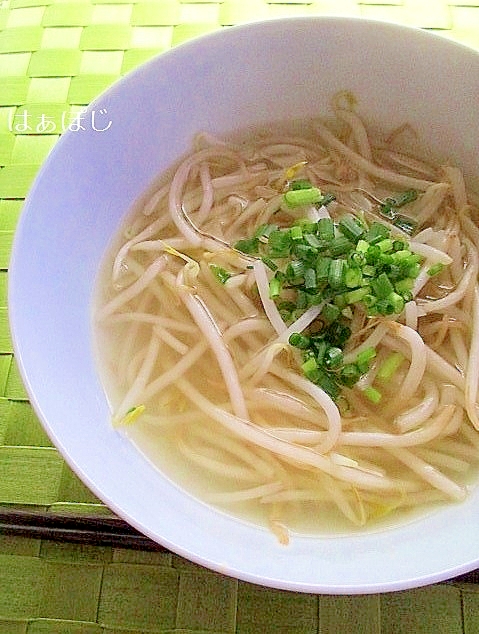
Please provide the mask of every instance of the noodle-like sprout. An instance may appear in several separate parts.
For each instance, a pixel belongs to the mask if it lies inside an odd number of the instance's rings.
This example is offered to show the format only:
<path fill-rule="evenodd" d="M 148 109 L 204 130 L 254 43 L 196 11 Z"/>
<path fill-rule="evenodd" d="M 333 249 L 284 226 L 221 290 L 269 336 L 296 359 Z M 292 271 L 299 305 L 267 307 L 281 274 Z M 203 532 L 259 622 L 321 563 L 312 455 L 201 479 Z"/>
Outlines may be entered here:
<path fill-rule="evenodd" d="M 295 518 L 322 514 L 358 526 L 416 505 L 462 500 L 478 461 L 479 439 L 479 288 L 478 283 L 479 213 L 457 166 L 439 166 L 408 155 L 392 145 L 395 135 L 385 142 L 371 136 L 350 99 L 336 99 L 336 128 L 317 121 L 305 125 L 304 137 L 294 132 L 261 133 L 237 144 L 221 141 L 206 133 L 198 137 L 197 150 L 181 162 L 168 183 L 158 180 L 134 208 L 131 225 L 105 271 L 97 313 L 99 338 L 104 349 L 107 384 L 114 385 L 114 422 L 127 424 L 133 440 L 168 445 L 174 459 L 187 464 L 208 502 L 231 509 L 244 505 L 261 515 L 283 544 L 288 541 L 287 526 L 302 528 Z M 270 288 L 275 268 L 268 260 L 237 251 L 236 242 L 261 233 L 262 226 L 290 227 L 300 212 L 305 222 L 338 221 L 348 214 L 367 224 L 379 222 L 418 259 L 409 295 L 396 313 L 370 315 L 362 303 L 348 305 L 343 312 L 351 331 L 344 348 L 343 363 L 352 365 L 362 356 L 372 356 L 359 381 L 332 395 L 323 385 L 303 375 L 300 351 L 289 344 L 294 333 L 322 333 L 327 325 L 322 315 L 327 299 L 288 316 Z M 298 212 L 285 204 L 284 192 L 296 177 L 331 195 L 335 202 L 303 205 Z M 384 203 L 409 188 L 416 192 L 404 206 L 406 225 L 382 214 Z M 292 290 L 286 291 L 286 304 L 294 299 Z"/>

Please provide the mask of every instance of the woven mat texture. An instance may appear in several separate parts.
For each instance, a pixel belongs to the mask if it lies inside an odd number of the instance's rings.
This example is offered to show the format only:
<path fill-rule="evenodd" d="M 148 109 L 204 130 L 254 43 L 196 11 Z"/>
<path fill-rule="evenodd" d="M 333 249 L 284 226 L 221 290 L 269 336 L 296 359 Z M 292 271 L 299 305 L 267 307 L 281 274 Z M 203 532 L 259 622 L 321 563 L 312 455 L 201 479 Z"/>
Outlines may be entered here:
<path fill-rule="evenodd" d="M 7 318 L 7 271 L 12 238 L 24 198 L 44 158 L 80 109 L 121 76 L 150 57 L 192 37 L 221 28 L 251 20 L 292 15 L 345 15 L 375 18 L 436 30 L 447 37 L 479 49 L 479 0 L 366 0 L 268 1 L 262 0 L 186 1 L 174 0 L 0 0 L 0 505 L 79 514 L 109 513 L 70 470 L 44 433 L 26 397 L 13 356 Z M 267 589 L 236 581 L 205 570 L 169 553 L 147 552 L 108 547 L 59 544 L 43 540 L 0 536 L 0 634 L 196 633 L 223 634 L 350 634 L 477 634 L 479 630 L 479 585 L 446 583 L 412 591 L 357 597 L 313 596 Z"/>

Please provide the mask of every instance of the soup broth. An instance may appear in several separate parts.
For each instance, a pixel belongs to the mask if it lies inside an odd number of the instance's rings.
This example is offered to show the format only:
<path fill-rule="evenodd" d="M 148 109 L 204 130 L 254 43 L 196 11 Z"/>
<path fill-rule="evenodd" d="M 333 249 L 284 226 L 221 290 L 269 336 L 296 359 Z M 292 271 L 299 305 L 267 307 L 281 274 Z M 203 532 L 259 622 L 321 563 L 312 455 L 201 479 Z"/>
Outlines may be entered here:
<path fill-rule="evenodd" d="M 95 328 L 101 373 L 116 424 L 162 472 L 190 493 L 224 511 L 269 527 L 286 544 L 290 531 L 331 534 L 391 526 L 445 503 L 462 501 L 475 479 L 479 444 L 477 404 L 479 349 L 479 317 L 477 200 L 467 193 L 460 170 L 404 153 L 407 126 L 392 133 L 370 132 L 348 101 L 336 101 L 333 121 L 315 120 L 281 124 L 243 133 L 225 141 L 201 133 L 194 141 L 194 150 L 167 174 L 160 175 L 134 207 L 103 263 L 95 306 Z"/>

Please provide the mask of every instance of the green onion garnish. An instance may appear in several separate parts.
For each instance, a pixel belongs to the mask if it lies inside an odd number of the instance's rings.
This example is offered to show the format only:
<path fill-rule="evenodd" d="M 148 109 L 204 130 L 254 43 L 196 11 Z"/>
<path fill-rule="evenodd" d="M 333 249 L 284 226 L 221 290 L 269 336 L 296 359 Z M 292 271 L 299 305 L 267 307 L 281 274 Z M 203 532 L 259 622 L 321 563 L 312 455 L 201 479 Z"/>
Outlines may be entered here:
<path fill-rule="evenodd" d="M 312 188 L 312 185 L 310 181 L 306 179 L 295 179 L 297 180 L 293 180 L 290 184 L 289 189 L 294 191 L 299 190 L 308 189 Z"/>
<path fill-rule="evenodd" d="M 263 257 L 261 258 L 263 262 L 268 268 L 274 272 L 277 271 L 278 267 L 275 262 L 271 259 L 266 257 Z"/>
<path fill-rule="evenodd" d="M 328 276 L 328 281 L 331 288 L 335 289 L 340 288 L 343 284 L 343 280 L 345 272 L 346 266 L 345 260 L 341 259 L 333 259 L 330 264 Z"/>
<path fill-rule="evenodd" d="M 272 277 L 269 283 L 269 295 L 270 299 L 278 298 L 280 295 L 282 289 L 281 287 L 281 283 L 279 279 L 275 277 Z"/>
<path fill-rule="evenodd" d="M 320 315 L 322 319 L 326 324 L 330 324 L 337 320 L 341 312 L 339 308 L 335 305 L 330 303 L 326 303 L 323 308 Z"/>
<path fill-rule="evenodd" d="M 295 347 L 302 349 L 306 349 L 310 347 L 311 341 L 310 337 L 304 335 L 300 333 L 292 333 L 289 338 L 289 344 Z"/>
<path fill-rule="evenodd" d="M 288 207 L 293 208 L 309 204 L 312 204 L 320 202 L 322 197 L 321 192 L 318 188 L 314 187 L 304 189 L 290 190 L 284 194 L 284 200 Z"/>
<path fill-rule="evenodd" d="M 332 219 L 328 218 L 321 218 L 318 222 L 317 227 L 318 225 L 318 230 L 319 236 L 322 240 L 327 241 L 331 241 L 334 237 L 334 224 Z"/>
<path fill-rule="evenodd" d="M 390 379 L 397 371 L 404 360 L 404 356 L 398 352 L 393 352 L 386 358 L 380 366 L 377 374 L 377 378 L 381 380 L 386 381 Z"/>
<path fill-rule="evenodd" d="M 238 241 L 234 246 L 234 248 L 246 254 L 253 254 L 257 253 L 258 249 L 258 244 L 259 240 L 256 238 L 252 238 L 248 239 L 243 239 Z"/>
<path fill-rule="evenodd" d="M 358 221 L 353 215 L 349 214 L 341 218 L 339 222 L 339 228 L 343 235 L 350 240 L 356 242 L 360 239 L 364 232 L 363 228 Z"/>
<path fill-rule="evenodd" d="M 376 357 L 376 351 L 374 347 L 369 347 L 359 352 L 356 358 L 356 363 L 358 367 L 362 373 L 367 372 L 369 369 L 370 362 Z"/>
<path fill-rule="evenodd" d="M 376 355 L 376 350 L 372 348 L 362 351 L 354 362 L 345 364 L 343 350 L 351 335 L 350 324 L 359 305 L 368 317 L 398 315 L 403 311 L 406 302 L 411 300 L 415 281 L 423 263 L 423 258 L 412 252 L 407 238 L 397 238 L 389 226 L 378 221 L 367 224 L 362 217 L 347 213 L 336 222 L 331 218 L 322 218 L 316 222 L 309 219 L 297 219 L 288 228 L 268 223 L 258 228 L 253 236 L 239 241 L 236 248 L 260 258 L 274 274 L 269 281 L 269 296 L 276 304 L 285 323 L 293 323 L 310 307 L 323 305 L 318 318 L 303 332 L 292 333 L 289 344 L 299 350 L 302 357 L 302 370 L 305 376 L 323 389 L 333 398 L 337 398 L 343 386 L 350 388 L 368 371 Z M 290 183 L 290 189 L 284 196 L 294 201 L 293 205 L 317 203 L 319 189 L 313 187 L 304 178 Z M 405 220 L 396 212 L 398 208 L 413 200 L 416 193 L 405 193 L 385 201 L 393 220 Z M 402 356 L 393 356 L 381 365 L 377 375 L 380 380 L 387 380 L 401 364 Z M 363 389 L 364 396 L 374 403 L 381 401 L 381 394 L 375 387 Z M 443 264 L 430 266 L 428 275 L 435 275 L 443 269 Z"/>
<path fill-rule="evenodd" d="M 338 347 L 334 347 L 332 346 L 326 350 L 324 356 L 324 360 L 325 364 L 328 368 L 333 369 L 339 368 L 342 364 L 343 359 L 343 355 L 342 350 Z"/>
<path fill-rule="evenodd" d="M 215 277 L 221 284 L 225 284 L 227 281 L 232 275 L 231 273 L 227 271 L 223 268 L 214 264 L 210 264 L 210 269 Z"/>
<path fill-rule="evenodd" d="M 382 395 L 380 391 L 375 388 L 371 386 L 369 386 L 363 389 L 363 393 L 373 404 L 377 404 L 381 401 Z"/>
<path fill-rule="evenodd" d="M 376 279 L 372 279 L 370 283 L 372 289 L 377 298 L 382 299 L 387 298 L 394 290 L 394 288 L 388 277 L 386 273 L 382 272 Z"/>
<path fill-rule="evenodd" d="M 394 225 L 409 235 L 413 234 L 417 226 L 417 222 L 411 218 L 407 216 L 403 215 L 397 215 L 393 222 Z"/>
<path fill-rule="evenodd" d="M 352 245 L 350 240 L 345 236 L 337 236 L 330 241 L 329 246 L 329 250 L 332 256 L 335 257 L 342 255 L 348 254 L 351 250 Z"/>
<path fill-rule="evenodd" d="M 351 363 L 343 366 L 339 374 L 339 379 L 341 383 L 348 387 L 352 387 L 356 384 L 362 374 L 356 364 Z"/>
<path fill-rule="evenodd" d="M 427 271 L 427 274 L 432 277 L 438 274 L 444 270 L 445 266 L 445 265 L 439 262 L 430 267 Z"/>
<path fill-rule="evenodd" d="M 292 240 L 301 240 L 303 237 L 303 231 L 301 226 L 299 225 L 293 225 L 290 230 L 290 233 Z"/>
<path fill-rule="evenodd" d="M 304 274 L 304 286 L 307 291 L 311 291 L 316 290 L 317 287 L 316 274 L 315 270 L 312 268 L 306 268 Z"/>
<path fill-rule="evenodd" d="M 322 197 L 318 204 L 320 206 L 326 206 L 332 202 L 336 199 L 336 195 L 329 193 L 325 193 Z"/>

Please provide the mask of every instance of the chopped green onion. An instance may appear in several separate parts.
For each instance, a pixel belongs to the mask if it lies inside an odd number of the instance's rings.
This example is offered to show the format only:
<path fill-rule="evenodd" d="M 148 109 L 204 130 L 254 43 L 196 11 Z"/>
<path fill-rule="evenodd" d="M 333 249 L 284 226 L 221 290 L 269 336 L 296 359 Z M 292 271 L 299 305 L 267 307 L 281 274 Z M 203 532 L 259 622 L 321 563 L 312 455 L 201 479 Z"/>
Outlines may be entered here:
<path fill-rule="evenodd" d="M 307 268 L 304 273 L 304 285 L 306 290 L 308 291 L 315 290 L 317 289 L 317 285 L 316 274 L 315 270 L 311 268 Z"/>
<path fill-rule="evenodd" d="M 266 266 L 271 270 L 275 273 L 278 269 L 278 267 L 271 259 L 266 257 L 262 257 L 261 259 Z"/>
<path fill-rule="evenodd" d="M 310 181 L 306 179 L 296 179 L 291 182 L 289 186 L 289 189 L 293 191 L 298 190 L 309 189 L 313 186 L 312 185 Z"/>
<path fill-rule="evenodd" d="M 406 292 L 407 292 L 411 291 L 414 285 L 414 279 L 406 277 L 402 279 L 395 282 L 395 288 L 396 292 L 402 295 Z"/>
<path fill-rule="evenodd" d="M 289 262 L 286 268 L 286 276 L 289 281 L 292 281 L 301 278 L 302 280 L 305 270 L 305 265 L 302 260 L 294 259 Z"/>
<path fill-rule="evenodd" d="M 417 191 L 413 190 L 407 190 L 397 195 L 393 198 L 388 198 L 385 202 L 390 204 L 395 207 L 401 207 L 417 199 Z"/>
<path fill-rule="evenodd" d="M 302 349 L 306 349 L 310 346 L 311 342 L 311 338 L 300 333 L 292 333 L 289 338 L 289 344 L 295 347 Z"/>
<path fill-rule="evenodd" d="M 370 286 L 363 286 L 363 287 L 355 289 L 345 293 L 345 297 L 347 304 L 355 304 L 361 302 L 364 298 L 370 294 L 371 290 Z"/>
<path fill-rule="evenodd" d="M 386 381 L 390 379 L 395 373 L 397 371 L 404 360 L 404 356 L 399 352 L 393 352 L 386 358 L 380 366 L 377 374 L 377 378 L 381 380 Z"/>
<path fill-rule="evenodd" d="M 370 385 L 362 390 L 364 395 L 369 399 L 372 403 L 377 404 L 381 401 L 382 395 L 380 391 Z"/>
<path fill-rule="evenodd" d="M 391 254 L 387 253 L 380 253 L 378 260 L 379 265 L 388 267 L 393 263 L 393 259 Z"/>
<path fill-rule="evenodd" d="M 324 361 L 326 366 L 331 369 L 336 369 L 342 364 L 343 360 L 343 354 L 342 350 L 338 347 L 329 347 L 326 351 L 324 357 Z"/>
<path fill-rule="evenodd" d="M 368 265 L 363 266 L 362 269 L 362 274 L 365 276 L 369 277 L 373 277 L 375 276 L 377 271 L 375 267 L 367 264 Z"/>
<path fill-rule="evenodd" d="M 347 293 L 340 293 L 335 296 L 334 297 L 334 305 L 339 309 L 341 310 L 347 307 L 349 303 L 347 297 Z"/>
<path fill-rule="evenodd" d="M 340 382 L 348 387 L 352 387 L 356 384 L 359 379 L 361 375 L 358 367 L 354 364 L 350 363 L 343 366 L 340 371 L 339 376 Z"/>
<path fill-rule="evenodd" d="M 391 263 L 390 263 L 388 267 L 388 273 L 387 273 L 390 280 L 390 281 L 395 282 L 399 280 L 403 279 L 404 273 L 404 267 L 401 266 L 397 264 Z"/>
<path fill-rule="evenodd" d="M 317 223 L 312 221 L 308 218 L 299 218 L 294 221 L 293 226 L 297 225 L 301 226 L 303 233 L 314 233 L 317 229 Z"/>
<path fill-rule="evenodd" d="M 389 237 L 390 233 L 389 228 L 385 225 L 381 223 L 377 222 L 373 222 L 365 235 L 365 240 L 370 244 L 375 244 L 380 241 L 384 239 Z"/>
<path fill-rule="evenodd" d="M 321 239 L 325 241 L 331 241 L 334 237 L 334 224 L 331 218 L 321 218 L 318 222 L 318 232 Z"/>
<path fill-rule="evenodd" d="M 378 300 L 375 305 L 371 308 L 375 314 L 387 315 L 391 315 L 394 313 L 394 309 L 393 305 L 389 302 L 388 298 L 384 298 Z"/>
<path fill-rule="evenodd" d="M 393 242 L 394 241 L 389 238 L 387 238 L 382 240 L 377 243 L 377 247 L 380 249 L 381 253 L 387 253 L 393 249 Z"/>
<path fill-rule="evenodd" d="M 329 395 L 332 399 L 336 399 L 340 393 L 340 387 L 332 377 L 331 375 L 324 371 L 318 368 L 317 372 L 318 376 L 314 382 Z"/>
<path fill-rule="evenodd" d="M 354 251 L 348 255 L 348 262 L 354 267 L 358 267 L 362 268 L 365 265 L 366 261 L 364 254 L 356 251 Z"/>
<path fill-rule="evenodd" d="M 410 261 L 410 256 L 413 254 L 407 249 L 402 249 L 396 251 L 392 254 L 393 260 L 396 264 L 409 263 Z"/>
<path fill-rule="evenodd" d="M 427 274 L 432 277 L 442 272 L 445 267 L 443 263 L 438 262 L 432 266 L 427 270 Z"/>
<path fill-rule="evenodd" d="M 293 225 L 290 230 L 290 234 L 292 239 L 295 240 L 301 240 L 303 236 L 302 226 L 298 225 Z"/>
<path fill-rule="evenodd" d="M 371 361 L 375 358 L 376 354 L 376 348 L 370 347 L 366 348 L 357 354 L 356 359 L 356 363 L 361 372 L 367 372 L 369 369 L 369 365 Z"/>
<path fill-rule="evenodd" d="M 328 343 L 323 339 L 319 339 L 313 338 L 312 345 L 314 351 L 315 357 L 318 363 L 323 363 L 325 353 L 328 348 Z"/>
<path fill-rule="evenodd" d="M 394 225 L 409 235 L 412 235 L 416 229 L 417 223 L 416 221 L 409 217 L 404 215 L 397 215 L 393 222 Z"/>
<path fill-rule="evenodd" d="M 394 219 L 396 215 L 396 213 L 393 209 L 392 205 L 384 203 L 380 205 L 379 213 L 384 217 L 390 220 Z"/>
<path fill-rule="evenodd" d="M 305 260 L 309 260 L 313 261 L 317 255 L 317 250 L 303 242 L 294 244 L 292 251 L 298 258 Z"/>
<path fill-rule="evenodd" d="M 418 275 L 420 271 L 421 267 L 419 263 L 416 263 L 412 265 L 407 269 L 407 276 L 415 279 Z"/>
<path fill-rule="evenodd" d="M 253 254 L 257 253 L 258 249 L 258 242 L 259 242 L 257 238 L 252 238 L 248 239 L 242 239 L 235 243 L 234 248 L 239 251 L 246 254 Z"/>
<path fill-rule="evenodd" d="M 413 264 L 417 264 L 421 262 L 421 256 L 417 254 L 411 252 L 407 259 L 406 260 L 405 264 L 409 266 L 412 266 Z"/>
<path fill-rule="evenodd" d="M 340 288 L 343 284 L 343 279 L 345 271 L 346 264 L 344 260 L 340 259 L 333 259 L 330 264 L 328 276 L 328 281 L 330 286 L 334 289 Z"/>
<path fill-rule="evenodd" d="M 415 221 L 408 217 L 397 214 L 396 209 L 401 207 L 413 201 L 417 198 L 417 192 L 413 190 L 409 190 L 399 194 L 394 198 L 387 198 L 380 206 L 379 210 L 380 214 L 392 221 L 395 226 L 397 226 L 410 235 L 411 235 L 416 226 Z"/>
<path fill-rule="evenodd" d="M 367 294 L 362 298 L 361 302 L 365 307 L 370 308 L 376 304 L 377 300 L 372 294 Z"/>
<path fill-rule="evenodd" d="M 381 254 L 380 248 L 376 246 L 378 245 L 370 245 L 365 255 L 367 264 L 373 265 L 377 264 Z"/>
<path fill-rule="evenodd" d="M 320 206 L 326 206 L 335 200 L 336 200 L 336 196 L 335 195 L 330 193 L 325 193 L 322 197 L 318 204 Z"/>
<path fill-rule="evenodd" d="M 232 275 L 231 273 L 227 271 L 223 268 L 214 264 L 210 264 L 210 269 L 212 272 L 214 276 L 223 286 Z"/>
<path fill-rule="evenodd" d="M 338 318 L 341 311 L 335 304 L 325 304 L 321 313 L 321 318 L 328 324 L 332 324 Z"/>
<path fill-rule="evenodd" d="M 304 240 L 306 241 L 308 245 L 316 249 L 318 249 L 322 247 L 323 246 L 321 241 L 314 234 L 310 233 L 306 233 L 304 236 Z"/>
<path fill-rule="evenodd" d="M 304 290 L 300 289 L 299 289 L 297 293 L 296 306 L 299 309 L 304 309 L 308 308 L 309 304 L 309 295 Z"/>
<path fill-rule="evenodd" d="M 358 241 L 364 233 L 364 229 L 353 215 L 349 214 L 342 217 L 339 222 L 339 226 L 340 230 L 345 237 L 354 242 Z"/>
<path fill-rule="evenodd" d="M 362 239 L 361 239 L 357 242 L 356 247 L 356 252 L 357 252 L 364 255 L 367 251 L 370 245 L 369 242 L 366 241 Z"/>
<path fill-rule="evenodd" d="M 362 281 L 362 274 L 361 269 L 357 268 L 351 268 L 346 268 L 345 275 L 345 279 L 344 277 L 345 285 L 349 288 L 355 288 L 361 285 Z"/>
<path fill-rule="evenodd" d="M 258 228 L 253 235 L 253 238 L 269 237 L 269 236 L 273 231 L 277 231 L 278 230 L 278 226 L 274 224 L 264 224 L 259 227 Z"/>
<path fill-rule="evenodd" d="M 314 381 L 318 378 L 318 365 L 314 357 L 310 357 L 302 364 L 301 368 L 306 377 Z"/>
<path fill-rule="evenodd" d="M 402 296 L 395 292 L 392 292 L 387 298 L 390 305 L 392 309 L 392 314 L 400 314 L 404 308 L 404 300 Z"/>
<path fill-rule="evenodd" d="M 323 257 L 317 260 L 316 267 L 316 277 L 318 282 L 328 281 L 329 271 L 330 266 L 332 259 L 328 257 Z"/>
<path fill-rule="evenodd" d="M 372 288 L 375 295 L 380 299 L 386 298 L 395 290 L 389 279 L 386 273 L 381 273 L 378 277 L 370 282 Z"/>
<path fill-rule="evenodd" d="M 283 258 L 289 256 L 291 244 L 291 239 L 289 233 L 281 230 L 276 230 L 271 233 L 268 238 L 269 257 L 274 257 Z"/>
<path fill-rule="evenodd" d="M 317 187 L 311 187 L 307 189 L 290 190 L 284 194 L 284 200 L 289 208 L 293 208 L 304 205 L 316 203 L 320 202 L 322 197 L 321 192 Z"/>
<path fill-rule="evenodd" d="M 282 285 L 279 279 L 275 277 L 273 277 L 269 282 L 269 295 L 270 299 L 275 299 L 273 298 L 279 297 L 280 294 L 282 289 Z"/>
<path fill-rule="evenodd" d="M 329 244 L 329 250 L 332 256 L 336 257 L 340 255 L 343 255 L 350 252 L 352 248 L 352 244 L 349 239 L 344 236 L 339 236 L 334 238 L 333 238 Z"/>

